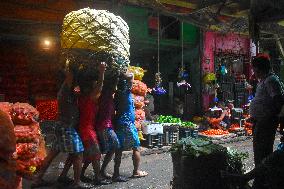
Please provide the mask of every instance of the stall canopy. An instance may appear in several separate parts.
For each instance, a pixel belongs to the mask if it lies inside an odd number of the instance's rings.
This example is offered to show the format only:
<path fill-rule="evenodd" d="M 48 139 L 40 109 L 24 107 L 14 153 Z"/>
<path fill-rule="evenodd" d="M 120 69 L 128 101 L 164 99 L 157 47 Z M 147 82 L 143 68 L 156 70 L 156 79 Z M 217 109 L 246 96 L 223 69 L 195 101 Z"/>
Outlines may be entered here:
<path fill-rule="evenodd" d="M 179 18 L 179 19 L 187 21 L 199 27 L 209 30 L 213 30 L 223 32 L 234 32 L 248 35 L 250 34 L 253 39 L 257 40 L 261 38 L 266 38 L 281 39 L 284 34 L 284 1 L 274 0 L 198 0 L 124 0 L 123 2 L 151 8 L 162 13 Z"/>

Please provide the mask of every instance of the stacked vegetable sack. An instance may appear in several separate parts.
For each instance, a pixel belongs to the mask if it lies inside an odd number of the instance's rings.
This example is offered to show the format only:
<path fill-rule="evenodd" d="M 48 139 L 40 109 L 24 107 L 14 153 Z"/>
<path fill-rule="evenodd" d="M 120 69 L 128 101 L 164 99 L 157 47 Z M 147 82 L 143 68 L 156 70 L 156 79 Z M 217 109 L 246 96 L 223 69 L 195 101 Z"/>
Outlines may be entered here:
<path fill-rule="evenodd" d="M 45 144 L 43 137 L 40 130 L 39 124 L 36 120 L 39 115 L 38 111 L 32 106 L 26 103 L 17 103 L 13 104 L 8 102 L 0 103 L 0 109 L 9 114 L 14 125 L 14 130 L 16 138 L 16 152 L 14 152 L 13 156 L 16 160 L 17 164 L 17 172 L 24 176 L 31 176 L 37 169 L 40 166 L 46 155 Z"/>
<path fill-rule="evenodd" d="M 97 71 L 98 66 L 101 62 L 105 62 L 107 64 L 107 68 L 105 76 L 105 79 L 110 79 L 119 72 L 125 73 L 129 64 L 129 29 L 127 23 L 122 18 L 111 13 L 105 10 L 97 10 L 88 8 L 84 8 L 77 11 L 73 11 L 66 15 L 63 22 L 61 37 L 62 57 L 66 67 L 70 68 L 74 71 L 85 70 L 92 70 Z"/>
<path fill-rule="evenodd" d="M 145 119 L 145 112 L 143 108 L 144 108 L 145 104 L 145 97 L 148 91 L 147 85 L 141 81 L 144 75 L 144 71 L 145 72 L 142 68 L 138 67 L 130 66 L 129 69 L 130 72 L 134 74 L 134 79 L 132 89 L 131 89 L 133 97 L 135 108 L 135 125 L 138 130 L 140 140 L 144 140 L 143 135 L 141 130 L 142 125 L 141 124 Z"/>

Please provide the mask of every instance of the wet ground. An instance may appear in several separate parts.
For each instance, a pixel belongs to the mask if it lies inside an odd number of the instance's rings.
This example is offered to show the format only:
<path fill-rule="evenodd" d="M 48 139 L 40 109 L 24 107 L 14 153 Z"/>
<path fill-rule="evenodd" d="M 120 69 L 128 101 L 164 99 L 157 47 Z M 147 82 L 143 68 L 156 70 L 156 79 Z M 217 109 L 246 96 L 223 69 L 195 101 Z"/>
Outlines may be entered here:
<path fill-rule="evenodd" d="M 141 169 L 146 171 L 150 174 L 148 177 L 136 179 L 131 179 L 125 183 L 114 183 L 110 185 L 106 186 L 96 186 L 92 188 L 105 189 L 154 189 L 169 189 L 172 178 L 172 166 L 171 157 L 169 153 L 165 152 L 158 154 L 155 152 L 154 154 L 146 155 L 142 156 L 142 160 Z M 223 144 L 224 146 L 244 152 L 249 152 L 249 158 L 245 160 L 245 169 L 248 170 L 252 169 L 254 167 L 253 163 L 252 142 L 251 138 L 246 140 L 242 141 Z M 65 159 L 65 155 L 61 155 L 56 158 L 48 170 L 44 178 L 50 181 L 54 181 L 54 185 L 50 187 L 41 188 L 41 189 L 62 188 L 66 189 L 69 187 L 61 186 L 56 183 L 56 179 L 61 170 L 62 163 Z M 121 168 L 121 174 L 128 177 L 131 176 L 133 166 L 132 165 L 131 155 L 126 156 L 122 161 Z M 23 188 L 26 189 L 30 188 L 30 183 L 25 180 Z M 88 169 L 88 176 L 92 177 L 91 166 Z M 112 173 L 113 162 L 112 161 L 109 167 L 109 172 Z M 278 144 L 279 140 L 278 136 L 274 144 Z M 71 174 L 72 176 L 72 171 L 69 172 L 71 178 Z"/>

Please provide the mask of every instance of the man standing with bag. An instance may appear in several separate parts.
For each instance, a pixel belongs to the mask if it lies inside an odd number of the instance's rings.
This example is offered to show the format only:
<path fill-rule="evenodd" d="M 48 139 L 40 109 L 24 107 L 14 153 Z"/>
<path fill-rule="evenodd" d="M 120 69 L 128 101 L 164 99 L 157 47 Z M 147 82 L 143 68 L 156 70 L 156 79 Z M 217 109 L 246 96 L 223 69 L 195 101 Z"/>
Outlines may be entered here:
<path fill-rule="evenodd" d="M 254 160 L 255 166 L 259 165 L 263 159 L 273 152 L 273 146 L 275 138 L 276 131 L 278 124 L 278 115 L 280 111 L 283 104 L 283 98 L 284 90 L 282 84 L 279 79 L 275 74 L 271 73 L 271 69 L 270 60 L 268 55 L 261 54 L 252 60 L 252 65 L 254 73 L 259 82 L 258 83 L 255 96 L 250 105 L 250 113 L 253 123 L 253 140 Z M 265 189 L 263 178 L 256 177 L 253 188 L 261 189 Z"/>

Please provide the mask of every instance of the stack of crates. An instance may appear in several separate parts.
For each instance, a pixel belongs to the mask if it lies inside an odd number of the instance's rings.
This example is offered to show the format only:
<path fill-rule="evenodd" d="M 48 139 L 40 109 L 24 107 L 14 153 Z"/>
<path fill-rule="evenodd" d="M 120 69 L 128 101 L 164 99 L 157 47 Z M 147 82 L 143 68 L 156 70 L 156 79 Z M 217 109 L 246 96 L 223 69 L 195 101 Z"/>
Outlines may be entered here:
<path fill-rule="evenodd" d="M 176 143 L 179 139 L 179 125 L 173 125 L 171 126 L 164 126 L 163 137 L 163 141 L 165 146 L 170 146 Z"/>
<path fill-rule="evenodd" d="M 180 139 L 190 137 L 188 136 L 192 136 L 193 130 L 192 128 L 180 127 L 179 130 L 179 137 Z"/>
<path fill-rule="evenodd" d="M 194 129 L 191 134 L 191 135 L 193 138 L 197 138 L 198 136 L 199 130 L 198 129 Z"/>
<path fill-rule="evenodd" d="M 159 148 L 163 147 L 163 134 L 149 134 L 145 135 L 146 140 L 141 143 L 144 144 L 145 147 L 150 148 Z"/>

